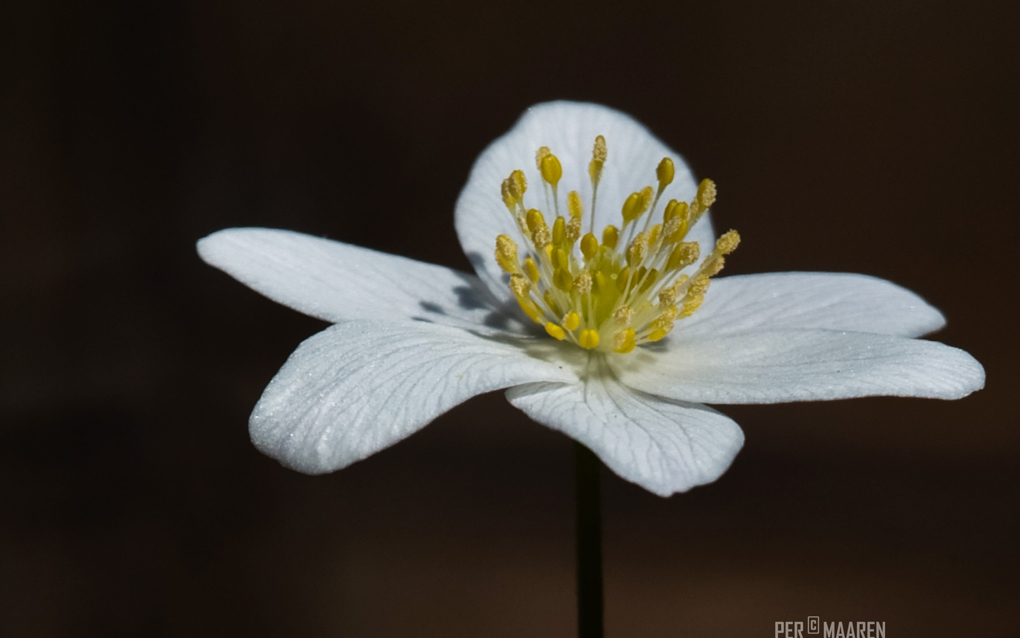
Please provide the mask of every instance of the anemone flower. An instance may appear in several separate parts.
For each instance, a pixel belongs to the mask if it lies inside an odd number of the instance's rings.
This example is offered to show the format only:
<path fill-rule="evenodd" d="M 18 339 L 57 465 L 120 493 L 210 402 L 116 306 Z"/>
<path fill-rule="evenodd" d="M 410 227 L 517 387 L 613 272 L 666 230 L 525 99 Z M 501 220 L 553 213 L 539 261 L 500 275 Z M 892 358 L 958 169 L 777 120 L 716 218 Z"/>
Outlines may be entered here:
<path fill-rule="evenodd" d="M 770 403 L 886 395 L 957 399 L 983 387 L 983 367 L 965 351 L 916 338 L 944 326 L 943 316 L 913 292 L 866 275 L 793 272 L 714 278 L 740 240 L 733 230 L 715 239 L 708 212 L 717 195 L 712 181 L 696 182 L 680 158 L 629 116 L 599 105 L 557 102 L 532 106 L 509 132 L 491 144 L 477 160 L 456 205 L 455 228 L 475 275 L 285 230 L 243 228 L 218 231 L 197 243 L 202 259 L 276 302 L 334 324 L 301 343 L 266 389 L 250 418 L 251 438 L 259 450 L 298 471 L 316 475 L 343 468 L 405 438 L 451 408 L 477 394 L 505 388 L 508 401 L 534 420 L 582 442 L 618 475 L 664 497 L 715 480 L 727 469 L 744 441 L 738 424 L 705 404 Z"/>

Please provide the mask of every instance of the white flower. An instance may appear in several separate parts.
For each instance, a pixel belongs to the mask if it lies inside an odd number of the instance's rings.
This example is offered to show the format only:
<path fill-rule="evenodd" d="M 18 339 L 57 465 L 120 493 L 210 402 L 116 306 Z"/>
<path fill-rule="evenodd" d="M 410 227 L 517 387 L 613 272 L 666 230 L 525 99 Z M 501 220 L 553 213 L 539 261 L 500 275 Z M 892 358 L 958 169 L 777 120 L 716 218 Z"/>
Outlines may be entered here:
<path fill-rule="evenodd" d="M 265 390 L 250 419 L 252 441 L 262 451 L 290 468 L 311 474 L 335 471 L 393 444 L 473 395 L 507 387 L 508 400 L 535 420 L 586 444 L 617 474 L 663 496 L 716 480 L 726 469 L 744 442 L 737 423 L 702 403 L 765 403 L 887 395 L 956 399 L 983 387 L 985 371 L 964 351 L 915 338 L 944 326 L 944 317 L 912 292 L 873 277 L 849 274 L 787 273 L 740 276 L 709 281 L 739 237 L 729 232 L 716 244 L 706 209 L 714 199 L 714 184 L 696 184 L 682 161 L 629 116 L 598 105 L 557 102 L 531 107 L 509 133 L 494 142 L 478 159 L 456 206 L 455 227 L 478 276 L 283 230 L 225 229 L 199 241 L 200 257 L 264 295 L 304 313 L 336 323 L 302 343 Z"/>

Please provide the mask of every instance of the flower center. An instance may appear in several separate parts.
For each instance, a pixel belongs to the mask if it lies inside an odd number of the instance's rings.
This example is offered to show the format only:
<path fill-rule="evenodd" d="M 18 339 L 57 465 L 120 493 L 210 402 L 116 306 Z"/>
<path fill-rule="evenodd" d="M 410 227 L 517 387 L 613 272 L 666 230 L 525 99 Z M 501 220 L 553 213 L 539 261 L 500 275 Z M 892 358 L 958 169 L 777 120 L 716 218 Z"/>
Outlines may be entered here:
<path fill-rule="evenodd" d="M 643 343 L 659 341 L 673 329 L 675 321 L 692 315 L 701 305 L 711 277 L 723 269 L 724 257 L 738 247 L 739 235 L 733 230 L 720 237 L 712 251 L 693 272 L 684 273 L 697 263 L 702 253 L 697 242 L 683 240 L 716 199 L 715 183 L 703 179 L 692 202 L 669 201 L 662 210 L 661 222 L 653 224 L 661 195 L 674 178 L 674 163 L 665 157 L 656 168 L 657 190 L 647 186 L 629 195 L 621 205 L 622 224 L 605 226 L 600 239 L 593 231 L 597 194 L 608 154 L 605 138 L 597 136 L 588 170 L 592 188 L 588 233 L 582 235 L 584 208 L 580 195 L 572 190 L 566 197 L 567 218 L 561 215 L 557 186 L 563 173 L 560 161 L 546 146 L 539 149 L 535 159 L 555 217 L 551 231 L 541 210 L 523 204 L 527 185 L 523 171 L 515 170 L 502 184 L 502 199 L 515 221 L 526 252 L 521 261 L 516 242 L 506 234 L 496 237 L 496 262 L 510 277 L 509 286 L 523 311 L 557 340 L 567 340 L 583 348 L 627 353 Z"/>

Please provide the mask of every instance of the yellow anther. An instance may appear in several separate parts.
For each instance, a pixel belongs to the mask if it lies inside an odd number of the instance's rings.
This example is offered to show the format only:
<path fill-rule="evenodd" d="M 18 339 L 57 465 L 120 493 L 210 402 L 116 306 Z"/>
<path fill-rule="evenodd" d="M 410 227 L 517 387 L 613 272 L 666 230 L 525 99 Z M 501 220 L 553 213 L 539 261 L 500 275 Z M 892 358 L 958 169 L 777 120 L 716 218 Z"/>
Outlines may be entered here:
<path fill-rule="evenodd" d="M 700 205 L 702 210 L 708 209 L 715 201 L 717 193 L 716 187 L 713 181 L 709 179 L 704 179 L 699 185 L 697 192 L 697 201 Z"/>
<path fill-rule="evenodd" d="M 643 200 L 643 211 L 648 209 L 654 200 L 655 192 L 651 186 L 647 186 L 642 189 L 641 193 Z"/>
<path fill-rule="evenodd" d="M 580 219 L 583 215 L 583 205 L 579 193 L 576 191 L 571 191 L 568 195 L 567 200 L 568 210 L 570 218 L 576 218 Z"/>
<path fill-rule="evenodd" d="M 607 281 L 606 277 L 602 271 L 595 271 L 593 278 L 593 292 L 598 295 L 607 291 Z"/>
<path fill-rule="evenodd" d="M 574 312 L 570 312 L 563 318 L 563 324 L 566 329 L 571 331 L 575 330 L 579 327 L 581 319 L 578 313 Z"/>
<path fill-rule="evenodd" d="M 669 331 L 664 329 L 657 329 L 648 335 L 647 341 L 652 342 L 656 342 L 662 339 L 667 336 Z"/>
<path fill-rule="evenodd" d="M 545 325 L 545 329 L 548 334 L 554 338 L 561 341 L 565 338 L 566 334 L 563 328 L 556 324 L 552 322 L 547 322 Z"/>
<path fill-rule="evenodd" d="M 703 296 L 710 286 L 710 278 L 704 275 L 700 275 L 689 285 L 687 292 L 687 296 Z"/>
<path fill-rule="evenodd" d="M 541 146 L 536 153 L 536 166 L 540 171 L 542 167 L 542 163 L 543 159 L 551 153 L 550 149 L 546 146 Z"/>
<path fill-rule="evenodd" d="M 580 217 L 571 217 L 567 223 L 566 232 L 566 241 L 568 245 L 572 246 L 581 235 L 582 225 L 582 221 Z"/>
<path fill-rule="evenodd" d="M 649 230 L 648 240 L 649 246 L 655 246 L 656 243 L 661 233 L 662 229 L 662 224 L 656 224 Z"/>
<path fill-rule="evenodd" d="M 675 171 L 673 162 L 669 157 L 663 158 L 656 169 L 656 174 L 659 184 L 659 190 L 660 194 L 673 180 Z"/>
<path fill-rule="evenodd" d="M 542 249 L 545 255 L 548 262 L 551 263 L 552 261 L 553 246 L 550 244 L 543 244 Z"/>
<path fill-rule="evenodd" d="M 540 249 L 551 248 L 552 246 L 550 242 L 551 236 L 547 226 L 541 226 L 532 234 L 532 239 L 535 246 Z"/>
<path fill-rule="evenodd" d="M 607 225 L 603 232 L 603 245 L 611 250 L 615 250 L 619 239 L 619 231 L 614 225 Z"/>
<path fill-rule="evenodd" d="M 543 179 L 555 188 L 559 181 L 562 175 L 562 167 L 557 157 L 550 152 L 540 159 L 540 171 Z"/>
<path fill-rule="evenodd" d="M 506 178 L 501 185 L 501 196 L 506 207 L 513 213 L 517 204 L 517 200 L 512 193 L 512 182 L 511 178 Z"/>
<path fill-rule="evenodd" d="M 622 216 L 626 224 L 638 218 L 644 211 L 644 198 L 641 192 L 633 192 L 625 201 L 622 208 Z"/>
<path fill-rule="evenodd" d="M 693 315 L 703 302 L 704 297 L 700 295 L 697 296 L 685 298 L 679 315 L 682 319 Z"/>
<path fill-rule="evenodd" d="M 731 230 L 719 238 L 716 244 L 716 252 L 723 255 L 727 255 L 733 252 L 739 244 L 740 240 L 739 234 L 735 231 Z"/>
<path fill-rule="evenodd" d="M 679 313 L 679 309 L 674 305 L 666 308 L 654 321 L 649 324 L 649 327 L 653 329 L 667 329 L 672 326 Z"/>
<path fill-rule="evenodd" d="M 636 345 L 634 328 L 627 328 L 616 333 L 614 337 L 614 351 L 618 353 L 624 354 L 632 351 Z"/>
<path fill-rule="evenodd" d="M 506 272 L 511 274 L 519 272 L 519 264 L 517 256 L 517 245 L 510 237 L 501 234 L 497 236 L 495 256 L 498 264 Z"/>
<path fill-rule="evenodd" d="M 553 278 L 554 285 L 565 292 L 569 292 L 573 284 L 573 277 L 569 271 L 563 268 L 557 268 L 554 273 Z"/>
<path fill-rule="evenodd" d="M 647 251 L 647 245 L 645 233 L 638 233 L 626 250 L 626 261 L 629 266 L 635 267 L 643 261 Z"/>
<path fill-rule="evenodd" d="M 681 242 L 675 246 L 671 252 L 666 265 L 666 271 L 672 271 L 685 268 L 696 262 L 700 255 L 700 248 L 698 243 L 694 242 Z"/>
<path fill-rule="evenodd" d="M 527 299 L 529 295 L 531 283 L 524 276 L 515 273 L 510 276 L 509 287 L 518 299 Z"/>
<path fill-rule="evenodd" d="M 643 277 L 643 282 L 640 287 L 640 292 L 646 292 L 658 279 L 659 275 L 659 271 L 653 268 L 649 271 Z"/>
<path fill-rule="evenodd" d="M 524 270 L 528 277 L 532 283 L 537 283 L 540 278 L 540 272 L 536 263 L 532 257 L 526 257 L 524 264 Z"/>
<path fill-rule="evenodd" d="M 588 233 L 581 239 L 580 248 L 582 253 L 586 259 L 591 259 L 598 253 L 598 240 L 592 233 Z"/>
<path fill-rule="evenodd" d="M 566 220 L 561 216 L 559 216 L 555 219 L 552 234 L 552 240 L 553 244 L 558 246 L 563 244 L 566 236 Z"/>
<path fill-rule="evenodd" d="M 602 135 L 598 135 L 595 140 L 593 151 L 593 161 L 604 163 L 607 158 L 607 147 L 605 139 Z"/>
<path fill-rule="evenodd" d="M 671 199 L 666 205 L 664 211 L 663 218 L 666 223 L 675 216 L 674 212 L 676 207 L 679 203 L 676 199 Z"/>
<path fill-rule="evenodd" d="M 725 264 L 725 258 L 720 255 L 712 259 L 705 264 L 702 269 L 702 274 L 707 277 L 713 276 L 719 273 L 723 268 Z"/>
<path fill-rule="evenodd" d="M 574 281 L 574 290 L 581 295 L 585 295 L 590 293 L 592 288 L 592 278 L 590 273 L 586 270 L 580 272 Z"/>
<path fill-rule="evenodd" d="M 664 230 L 664 239 L 665 243 L 675 243 L 681 241 L 686 235 L 688 229 L 686 217 L 674 216 L 667 221 Z M 686 204 L 683 205 L 686 213 Z"/>
<path fill-rule="evenodd" d="M 581 331 L 580 335 L 578 337 L 578 342 L 581 347 L 588 349 L 593 349 L 597 347 L 599 343 L 599 335 L 598 331 L 591 329 L 586 329 Z"/>
<path fill-rule="evenodd" d="M 593 184 L 597 184 L 600 180 L 603 167 L 607 157 L 607 148 L 604 136 L 598 135 L 595 140 L 592 159 L 589 165 L 589 175 Z"/>
<path fill-rule="evenodd" d="M 526 220 L 529 231 L 533 234 L 540 228 L 547 227 L 542 212 L 536 209 L 531 209 L 527 211 Z"/>
<path fill-rule="evenodd" d="M 628 266 L 622 269 L 617 275 L 616 286 L 619 292 L 623 293 L 626 289 L 629 283 L 631 272 L 631 268 Z"/>
<path fill-rule="evenodd" d="M 562 310 L 559 306 L 555 299 L 551 290 L 547 289 L 544 293 L 543 298 L 547 306 L 550 310 L 554 316 L 562 316 Z"/>
<path fill-rule="evenodd" d="M 551 261 L 554 267 L 557 268 L 569 269 L 569 258 L 567 252 L 562 248 L 555 248 L 552 253 L 552 257 Z"/>
<path fill-rule="evenodd" d="M 679 293 L 675 286 L 671 286 L 661 291 L 658 298 L 660 306 L 670 306 L 675 304 L 679 297 Z"/>
<path fill-rule="evenodd" d="M 619 324 L 625 326 L 630 325 L 633 317 L 633 310 L 628 306 L 624 305 L 617 308 L 613 313 L 614 320 Z"/>
<path fill-rule="evenodd" d="M 513 193 L 515 198 L 520 199 L 524 194 L 526 192 L 527 184 L 526 178 L 522 170 L 517 169 L 512 172 L 510 178 L 513 184 Z"/>

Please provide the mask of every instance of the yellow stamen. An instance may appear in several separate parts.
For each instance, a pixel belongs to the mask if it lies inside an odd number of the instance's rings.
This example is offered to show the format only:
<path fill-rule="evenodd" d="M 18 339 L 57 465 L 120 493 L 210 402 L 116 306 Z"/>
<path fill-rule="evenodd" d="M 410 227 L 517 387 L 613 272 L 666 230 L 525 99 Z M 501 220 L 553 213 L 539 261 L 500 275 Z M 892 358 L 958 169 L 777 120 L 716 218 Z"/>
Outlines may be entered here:
<path fill-rule="evenodd" d="M 660 193 L 673 181 L 675 172 L 674 165 L 670 158 L 663 158 L 658 166 L 656 170 L 656 174 L 659 184 L 658 192 Z"/>
<path fill-rule="evenodd" d="M 612 250 L 616 248 L 619 238 L 619 231 L 614 225 L 607 225 L 603 232 L 603 245 Z"/>
<path fill-rule="evenodd" d="M 552 322 L 547 322 L 545 325 L 545 329 L 548 334 L 554 338 L 561 341 L 565 338 L 566 334 L 563 328 L 556 324 Z"/>
<path fill-rule="evenodd" d="M 554 187 L 556 187 L 562 175 L 562 167 L 557 157 L 550 152 L 540 159 L 540 171 L 544 180 Z"/>
<path fill-rule="evenodd" d="M 618 353 L 624 354 L 632 351 L 636 345 L 634 328 L 627 328 L 616 333 L 614 337 L 614 351 Z"/>
<path fill-rule="evenodd" d="M 697 193 L 697 200 L 703 209 L 708 209 L 713 205 L 716 199 L 717 191 L 716 187 L 713 181 L 705 178 L 699 185 Z"/>
<path fill-rule="evenodd" d="M 532 283 L 537 283 L 540 278 L 540 272 L 536 263 L 532 257 L 526 257 L 524 264 L 524 268 L 525 272 Z"/>
<path fill-rule="evenodd" d="M 574 312 L 570 312 L 564 317 L 563 324 L 565 328 L 571 331 L 575 330 L 579 327 L 580 323 L 580 317 L 578 313 Z"/>
<path fill-rule="evenodd" d="M 576 191 L 571 191 L 568 195 L 567 201 L 569 214 L 572 219 L 576 217 L 579 221 L 583 214 L 583 207 L 579 193 Z"/>
<path fill-rule="evenodd" d="M 688 267 L 697 261 L 700 252 L 699 245 L 695 242 L 682 242 L 673 248 L 667 261 L 666 268 L 667 271 L 673 271 Z"/>
<path fill-rule="evenodd" d="M 510 278 L 509 285 L 512 291 L 518 299 L 527 299 L 530 292 L 531 283 L 526 278 L 519 274 L 512 274 Z"/>
<path fill-rule="evenodd" d="M 573 284 L 573 277 L 569 270 L 562 268 L 557 268 L 554 273 L 553 277 L 554 285 L 561 290 L 565 292 L 569 292 Z"/>
<path fill-rule="evenodd" d="M 607 157 L 607 147 L 605 139 L 602 135 L 598 135 L 595 140 L 592 159 L 589 165 L 589 175 L 593 184 L 597 184 L 600 180 L 603 167 Z"/>
<path fill-rule="evenodd" d="M 558 246 L 563 245 L 566 237 L 566 221 L 562 216 L 558 216 L 554 222 L 552 234 L 552 240 L 553 244 Z"/>
<path fill-rule="evenodd" d="M 647 338 L 648 342 L 656 342 L 662 339 L 668 335 L 668 331 L 664 329 L 657 329 L 650 333 Z"/>
<path fill-rule="evenodd" d="M 504 235 L 497 236 L 495 255 L 497 262 L 504 271 L 511 274 L 518 272 L 519 266 L 517 255 L 517 244 L 509 237 Z"/>
<path fill-rule="evenodd" d="M 543 214 L 538 209 L 531 209 L 527 211 L 526 219 L 528 228 L 533 235 L 539 228 L 546 227 L 546 223 Z"/>
<path fill-rule="evenodd" d="M 645 199 L 642 192 L 633 192 L 627 199 L 623 205 L 622 210 L 622 216 L 626 224 L 638 218 L 645 211 Z"/>
<path fill-rule="evenodd" d="M 722 255 L 727 255 L 733 252 L 739 244 L 740 240 L 739 234 L 735 231 L 731 230 L 718 239 L 716 246 L 716 252 Z"/>
<path fill-rule="evenodd" d="M 578 342 L 581 347 L 588 349 L 595 349 L 599 344 L 600 339 L 598 331 L 591 329 L 586 329 L 581 331 L 580 335 L 578 337 Z"/>
<path fill-rule="evenodd" d="M 592 233 L 587 233 L 581 240 L 580 249 L 585 258 L 589 260 L 595 256 L 598 250 L 598 241 Z"/>

